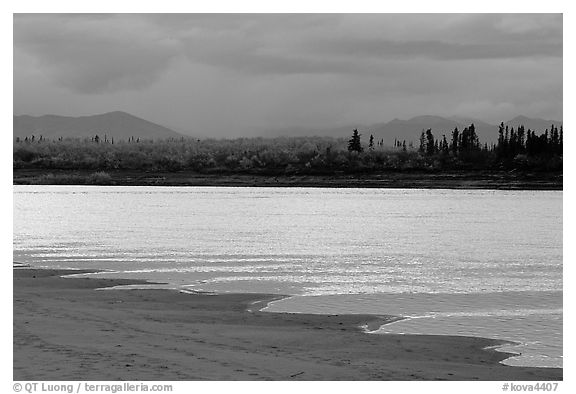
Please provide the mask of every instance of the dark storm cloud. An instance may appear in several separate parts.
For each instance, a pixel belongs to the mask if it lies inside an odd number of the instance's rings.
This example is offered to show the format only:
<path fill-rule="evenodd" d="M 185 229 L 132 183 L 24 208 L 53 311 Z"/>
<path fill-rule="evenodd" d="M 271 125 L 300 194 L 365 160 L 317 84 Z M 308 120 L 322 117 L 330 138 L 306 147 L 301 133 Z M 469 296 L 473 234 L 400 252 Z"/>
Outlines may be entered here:
<path fill-rule="evenodd" d="M 504 43 L 464 44 L 438 41 L 395 41 L 360 39 L 344 39 L 342 40 L 316 43 L 313 48 L 317 54 L 333 55 L 337 54 L 344 55 L 345 54 L 357 57 L 378 57 L 383 59 L 418 58 L 441 60 L 458 60 L 523 58 L 530 57 L 562 57 L 562 43 L 553 43 L 537 46 L 529 42 L 520 42 L 512 44 Z"/>
<path fill-rule="evenodd" d="M 75 15 L 34 14 L 14 16 L 14 109 L 20 113 L 86 113 L 122 109 L 183 130 L 197 130 L 219 136 L 252 132 L 256 129 L 279 128 L 296 125 L 318 127 L 355 122 L 370 123 L 424 114 L 475 116 L 490 121 L 498 121 L 521 114 L 551 118 L 562 118 L 562 15 L 552 14 L 166 14 Z"/>
<path fill-rule="evenodd" d="M 517 19 L 510 16 L 480 15 L 476 18 L 465 15 L 458 21 L 446 26 L 433 23 L 441 16 L 420 15 L 404 16 L 379 15 L 375 22 L 374 15 L 354 15 L 349 22 L 347 16 L 335 15 L 321 17 L 269 16 L 256 15 L 237 18 L 233 24 L 222 24 L 223 20 L 211 16 L 203 20 L 203 28 L 184 36 L 182 40 L 188 56 L 195 61 L 238 70 L 243 72 L 288 74 L 293 73 L 378 73 L 375 62 L 416 59 L 447 60 L 562 57 L 562 43 L 558 39 L 562 33 L 562 20 L 553 15 L 554 23 L 550 24 L 548 20 L 530 18 L 529 25 L 519 23 Z M 401 36 L 410 38 L 402 40 L 388 39 Z M 411 31 L 405 31 L 405 25 L 411 26 Z M 398 17 L 403 21 L 402 26 L 397 23 Z"/>
<path fill-rule="evenodd" d="M 93 15 L 24 15 L 14 17 L 14 42 L 17 59 L 19 50 L 31 54 L 56 82 L 73 91 L 81 93 L 95 93 L 138 88 L 148 85 L 158 77 L 177 53 L 178 43 L 158 31 L 151 29 L 139 17 L 127 16 Z"/>
<path fill-rule="evenodd" d="M 171 59 L 179 54 L 185 54 L 193 61 L 250 73 L 351 73 L 378 72 L 373 62 L 403 59 L 428 59 L 439 60 L 520 58 L 525 57 L 562 57 L 562 44 L 558 39 L 562 26 L 561 19 L 553 15 L 553 21 L 530 18 L 528 25 L 522 18 L 496 15 L 462 16 L 447 26 L 440 23 L 443 16 L 401 15 L 355 15 L 349 18 L 345 15 L 207 15 L 24 15 L 15 17 L 15 48 L 34 55 L 59 83 L 75 91 L 86 93 L 138 88 L 150 84 L 169 66 Z M 409 37 L 403 40 L 387 39 L 400 36 Z"/>

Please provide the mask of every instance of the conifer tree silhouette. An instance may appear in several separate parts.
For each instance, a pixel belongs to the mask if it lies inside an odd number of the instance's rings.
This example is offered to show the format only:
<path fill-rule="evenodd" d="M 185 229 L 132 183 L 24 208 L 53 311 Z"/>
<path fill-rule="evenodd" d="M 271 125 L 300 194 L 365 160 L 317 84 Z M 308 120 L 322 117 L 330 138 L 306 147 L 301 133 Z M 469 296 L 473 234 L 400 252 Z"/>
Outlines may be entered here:
<path fill-rule="evenodd" d="M 361 144 L 360 134 L 359 134 L 357 129 L 353 129 L 353 134 L 351 138 L 348 143 L 348 151 L 352 152 L 357 151 L 355 152 L 361 153 L 363 150 Z"/>

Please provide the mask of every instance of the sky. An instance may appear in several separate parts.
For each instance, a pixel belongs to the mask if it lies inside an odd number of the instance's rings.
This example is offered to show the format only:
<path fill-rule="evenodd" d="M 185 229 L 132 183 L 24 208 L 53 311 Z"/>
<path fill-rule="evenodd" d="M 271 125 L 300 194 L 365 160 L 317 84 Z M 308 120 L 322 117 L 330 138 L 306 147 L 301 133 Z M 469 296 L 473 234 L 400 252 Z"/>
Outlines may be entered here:
<path fill-rule="evenodd" d="M 508 120 L 518 115 L 562 120 L 562 40 L 563 22 L 560 14 L 85 14 L 14 14 L 14 114 L 79 116 L 121 110 L 187 134 L 214 138 L 264 135 L 271 130 L 299 127 L 315 129 L 357 124 L 365 125 L 422 115 L 457 116 L 474 118 L 493 123 Z"/>

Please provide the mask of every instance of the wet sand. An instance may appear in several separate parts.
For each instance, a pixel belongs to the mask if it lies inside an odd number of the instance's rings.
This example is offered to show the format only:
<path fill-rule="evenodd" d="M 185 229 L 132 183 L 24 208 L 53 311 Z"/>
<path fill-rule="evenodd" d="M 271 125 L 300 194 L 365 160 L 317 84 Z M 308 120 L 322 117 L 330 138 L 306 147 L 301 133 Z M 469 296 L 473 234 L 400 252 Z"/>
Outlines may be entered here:
<path fill-rule="evenodd" d="M 468 171 L 424 171 L 412 170 L 400 171 L 396 170 L 368 173 L 354 173 L 348 174 L 337 172 L 330 174 L 298 174 L 286 175 L 282 170 L 275 174 L 215 173 L 197 173 L 189 171 L 166 172 L 160 171 L 105 170 L 111 178 L 98 185 L 131 186 L 193 186 L 246 187 L 310 187 L 333 188 L 414 188 L 437 189 L 483 189 L 522 190 L 563 190 L 563 177 L 561 172 L 472 170 Z M 13 169 L 13 184 L 18 185 L 58 184 L 65 185 L 80 185 L 91 184 L 94 170 L 57 170 L 35 169 Z"/>
<path fill-rule="evenodd" d="M 372 335 L 363 333 L 359 327 L 367 324 L 371 326 L 396 317 L 361 315 L 314 315 L 259 312 L 259 308 L 279 295 L 251 294 L 186 294 L 169 290 L 94 290 L 103 287 L 143 283 L 139 281 L 86 278 L 62 278 L 58 275 L 84 272 L 14 268 L 14 355 L 13 380 L 352 380 L 499 380 L 514 381 L 543 380 L 562 380 L 563 369 L 511 367 L 499 363 L 507 354 L 483 348 L 496 345 L 498 341 L 481 338 L 419 335 Z"/>

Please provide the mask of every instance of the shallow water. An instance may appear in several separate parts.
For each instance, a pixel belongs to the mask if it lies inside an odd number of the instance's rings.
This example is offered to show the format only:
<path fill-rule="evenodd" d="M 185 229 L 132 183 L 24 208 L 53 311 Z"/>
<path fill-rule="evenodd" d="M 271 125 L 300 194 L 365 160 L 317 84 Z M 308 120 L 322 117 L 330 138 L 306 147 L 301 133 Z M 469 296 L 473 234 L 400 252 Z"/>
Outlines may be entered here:
<path fill-rule="evenodd" d="M 522 356 L 507 362 L 526 365 L 561 366 L 562 326 L 562 192 L 528 191 L 270 188 L 14 186 L 14 260 L 41 266 L 107 269 L 103 276 L 151 279 L 202 290 L 260 292 L 301 295 L 272 304 L 269 310 L 312 311 L 318 313 L 381 313 L 414 317 L 383 327 L 382 331 L 475 335 L 520 341 Z"/>
<path fill-rule="evenodd" d="M 402 294 L 374 294 L 295 297 L 271 303 L 266 310 L 272 312 L 296 311 L 316 314 L 337 313 L 341 314 L 352 313 L 388 314 L 406 317 L 406 319 L 385 325 L 372 333 L 381 334 L 386 333 L 479 336 L 518 342 L 517 346 L 504 346 L 501 350 L 522 355 L 508 359 L 504 362 L 509 365 L 525 365 L 549 367 L 562 367 L 562 291 L 496 292 L 469 294 L 422 293 Z"/>

